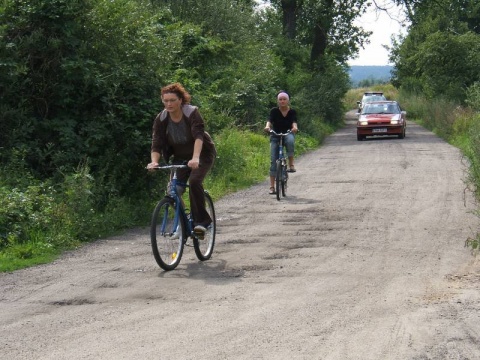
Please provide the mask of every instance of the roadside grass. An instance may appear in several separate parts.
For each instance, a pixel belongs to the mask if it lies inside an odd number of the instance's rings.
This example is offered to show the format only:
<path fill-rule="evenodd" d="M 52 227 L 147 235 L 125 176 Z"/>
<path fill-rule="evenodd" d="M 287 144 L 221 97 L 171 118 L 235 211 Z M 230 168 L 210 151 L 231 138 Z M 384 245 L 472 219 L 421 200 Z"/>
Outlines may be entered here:
<path fill-rule="evenodd" d="M 48 263 L 52 262 L 63 252 L 59 249 L 46 250 L 43 246 L 38 247 L 33 241 L 25 244 L 13 246 L 9 251 L 0 252 L 0 272 L 8 272 L 36 265 Z"/>
<path fill-rule="evenodd" d="M 154 175 L 152 188 L 134 199 L 112 197 L 100 209 L 96 206 L 95 189 L 95 180 L 91 177 L 87 164 L 80 165 L 73 174 L 66 175 L 63 182 L 59 184 L 34 179 L 27 169 L 23 168 L 20 161 L 10 163 L 10 168 L 3 167 L 0 172 L 0 238 L 0 272 L 11 271 L 53 261 L 65 251 L 80 247 L 84 243 L 120 233 L 125 229 L 148 225 L 153 208 L 165 189 L 167 177 L 159 173 Z M 205 181 L 205 187 L 211 194 L 214 200 L 233 192 L 267 180 L 270 159 L 269 136 L 258 133 L 234 128 L 221 131 L 215 138 L 218 154 L 217 160 L 211 173 Z M 317 148 L 325 136 L 334 131 L 325 125 L 316 133 L 316 139 L 300 132 L 296 138 L 296 156 Z"/>
<path fill-rule="evenodd" d="M 345 97 L 343 102 L 346 110 L 358 109 L 357 101 L 361 101 L 364 92 L 369 91 L 379 91 L 383 92 L 387 100 L 397 100 L 398 95 L 398 91 L 393 85 L 389 84 L 379 84 L 366 88 L 358 88 L 350 89 L 347 93 Z"/>

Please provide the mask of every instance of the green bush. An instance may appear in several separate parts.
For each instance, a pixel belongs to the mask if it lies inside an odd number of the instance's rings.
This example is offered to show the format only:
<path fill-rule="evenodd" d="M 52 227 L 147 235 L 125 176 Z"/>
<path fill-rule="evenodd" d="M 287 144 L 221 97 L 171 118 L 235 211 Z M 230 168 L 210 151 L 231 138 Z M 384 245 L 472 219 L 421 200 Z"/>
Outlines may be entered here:
<path fill-rule="evenodd" d="M 468 88 L 467 89 L 466 93 L 467 99 L 466 97 L 466 102 L 472 109 L 476 111 L 480 111 L 480 82 L 475 82 L 473 85 Z"/>
<path fill-rule="evenodd" d="M 9 180 L 2 177 L 0 189 L 0 201 L 3 205 L 0 209 L 0 252 L 7 254 L 11 257 L 19 257 L 25 259 L 42 256 L 45 252 L 55 254 L 62 250 L 77 246 L 80 242 L 92 240 L 113 232 L 147 222 L 151 210 L 146 208 L 147 200 L 138 200 L 134 202 L 125 198 L 111 198 L 103 212 L 95 210 L 94 181 L 87 166 L 81 166 L 75 173 L 66 175 L 63 184 L 54 186 L 48 181 L 43 182 L 31 180 L 29 185 L 22 189 L 5 185 Z"/>
<path fill-rule="evenodd" d="M 52 195 L 54 191 L 49 185 L 41 184 L 28 186 L 24 191 L 16 188 L 11 189 L 5 186 L 0 186 L 0 202 L 2 205 L 0 208 L 0 249 L 9 245 L 16 244 L 20 244 L 28 242 L 32 233 L 37 232 L 48 232 L 52 225 L 55 201 Z"/>

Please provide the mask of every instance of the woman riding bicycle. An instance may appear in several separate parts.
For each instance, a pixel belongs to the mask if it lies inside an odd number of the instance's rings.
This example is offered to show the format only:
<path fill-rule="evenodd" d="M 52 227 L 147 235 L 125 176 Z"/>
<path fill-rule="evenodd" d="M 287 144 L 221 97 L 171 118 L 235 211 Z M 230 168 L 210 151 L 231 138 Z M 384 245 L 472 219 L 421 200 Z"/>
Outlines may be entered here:
<path fill-rule="evenodd" d="M 188 162 L 189 169 L 179 169 L 177 173 L 178 180 L 184 182 L 189 180 L 190 188 L 189 192 L 191 211 L 195 220 L 194 232 L 199 233 L 204 233 L 212 221 L 205 207 L 205 199 L 203 181 L 208 172 L 213 166 L 216 155 L 215 146 L 210 136 L 204 129 L 204 121 L 197 107 L 190 105 L 191 96 L 179 82 L 165 86 L 161 90 L 161 99 L 166 108 L 154 119 L 151 152 L 151 161 L 146 167 L 150 169 L 158 166 L 161 158 L 168 162 L 172 155 L 174 162 Z"/>
<path fill-rule="evenodd" d="M 294 151 L 295 135 L 298 131 L 297 114 L 295 110 L 290 107 L 289 97 L 288 93 L 282 90 L 277 95 L 277 100 L 278 106 L 271 109 L 269 117 L 264 130 L 268 133 L 273 128 L 274 131 L 278 133 L 286 133 L 292 131 L 285 137 L 284 142 L 288 158 L 289 167 L 288 172 L 295 172 L 296 170 L 294 164 Z M 278 158 L 278 154 L 279 138 L 271 135 L 270 140 L 271 166 L 270 167 L 270 189 L 269 194 L 276 194 L 274 185 L 275 181 L 276 165 L 276 161 Z"/>

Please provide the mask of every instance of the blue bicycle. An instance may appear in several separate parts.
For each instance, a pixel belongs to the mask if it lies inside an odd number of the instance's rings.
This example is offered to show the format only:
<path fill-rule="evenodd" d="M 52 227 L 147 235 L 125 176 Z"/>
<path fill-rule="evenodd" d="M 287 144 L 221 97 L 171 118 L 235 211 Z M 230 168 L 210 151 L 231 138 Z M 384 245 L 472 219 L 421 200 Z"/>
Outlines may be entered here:
<path fill-rule="evenodd" d="M 287 168 L 287 160 L 284 154 L 284 138 L 291 132 L 283 133 L 277 133 L 273 130 L 269 131 L 270 136 L 275 136 L 279 138 L 278 155 L 276 162 L 275 183 L 275 187 L 276 197 L 279 202 L 280 200 L 280 194 L 284 197 L 286 196 L 287 190 L 288 175 Z"/>
<path fill-rule="evenodd" d="M 170 170 L 170 181 L 168 187 L 167 193 L 163 199 L 157 204 L 152 216 L 150 236 L 153 254 L 156 261 L 161 268 L 167 271 L 175 269 L 178 265 L 183 254 L 184 246 L 191 246 L 186 243 L 190 237 L 193 241 L 193 245 L 197 258 L 202 261 L 210 259 L 212 255 L 215 242 L 216 228 L 216 222 L 214 206 L 211 196 L 205 191 L 206 208 L 212 220 L 211 224 L 207 229 L 203 237 L 193 231 L 194 225 L 194 220 L 192 214 L 188 213 L 185 207 L 182 197 L 182 188 L 189 189 L 189 184 L 181 182 L 177 179 L 177 169 L 187 168 L 189 166 L 183 165 L 165 165 L 156 167 L 157 170 Z"/>

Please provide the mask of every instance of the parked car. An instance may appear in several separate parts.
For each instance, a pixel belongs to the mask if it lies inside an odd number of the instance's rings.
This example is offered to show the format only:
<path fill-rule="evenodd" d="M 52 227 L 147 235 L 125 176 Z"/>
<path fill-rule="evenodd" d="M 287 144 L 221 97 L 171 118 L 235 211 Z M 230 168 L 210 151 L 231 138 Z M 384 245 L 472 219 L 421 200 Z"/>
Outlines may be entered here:
<path fill-rule="evenodd" d="M 364 139 L 368 136 L 374 136 L 395 135 L 402 139 L 405 137 L 406 131 L 406 111 L 402 110 L 396 101 L 377 101 L 366 103 L 361 112 L 356 114 L 360 117 L 358 117 L 357 126 L 357 140 L 360 141 Z"/>
<path fill-rule="evenodd" d="M 366 103 L 374 101 L 385 101 L 387 100 L 383 93 L 384 92 L 377 92 L 371 91 L 373 92 L 365 92 L 363 96 L 361 101 L 357 101 L 358 109 L 360 111 L 362 110 Z"/>

